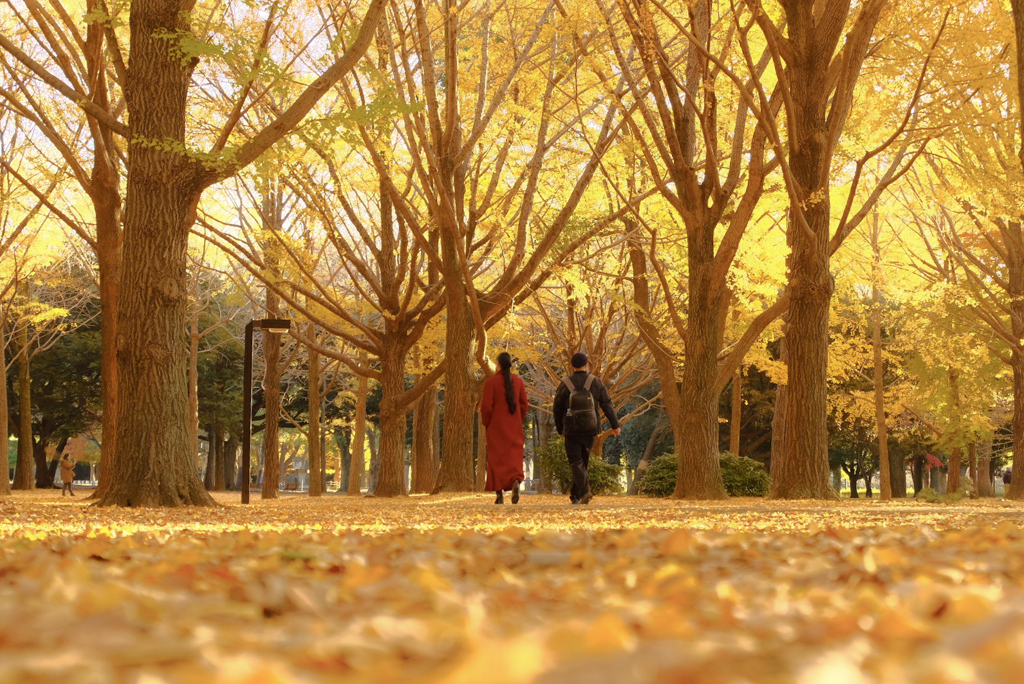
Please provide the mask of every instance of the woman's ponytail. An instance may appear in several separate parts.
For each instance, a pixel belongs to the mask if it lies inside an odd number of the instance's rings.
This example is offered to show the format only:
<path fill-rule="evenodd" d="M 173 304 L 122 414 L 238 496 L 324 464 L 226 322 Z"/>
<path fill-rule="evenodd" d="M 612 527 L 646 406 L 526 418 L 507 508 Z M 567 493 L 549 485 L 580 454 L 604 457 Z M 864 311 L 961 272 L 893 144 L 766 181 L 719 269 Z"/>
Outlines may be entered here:
<path fill-rule="evenodd" d="M 514 394 L 511 372 L 512 359 L 510 355 L 506 352 L 502 352 L 497 358 L 504 379 L 505 395 L 510 414 L 516 414 L 517 404 Z"/>

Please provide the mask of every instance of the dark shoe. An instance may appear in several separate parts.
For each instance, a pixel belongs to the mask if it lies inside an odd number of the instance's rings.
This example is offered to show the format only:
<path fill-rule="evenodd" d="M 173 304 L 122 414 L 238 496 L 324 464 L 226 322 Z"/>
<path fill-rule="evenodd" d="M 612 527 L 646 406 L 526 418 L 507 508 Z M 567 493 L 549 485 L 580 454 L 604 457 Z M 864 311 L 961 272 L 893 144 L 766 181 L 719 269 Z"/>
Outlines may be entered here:
<path fill-rule="evenodd" d="M 504 503 L 503 498 L 503 493 L 502 491 L 498 491 L 496 497 L 494 504 L 502 504 Z"/>
<path fill-rule="evenodd" d="M 520 481 L 515 479 L 513 483 L 512 494 L 512 504 L 516 504 L 519 502 L 520 494 Z"/>
<path fill-rule="evenodd" d="M 571 499 L 571 505 L 578 505 L 580 504 L 580 500 L 576 499 Z"/>
<path fill-rule="evenodd" d="M 593 498 L 593 494 L 589 491 L 581 498 L 579 503 L 585 505 L 590 503 Z"/>

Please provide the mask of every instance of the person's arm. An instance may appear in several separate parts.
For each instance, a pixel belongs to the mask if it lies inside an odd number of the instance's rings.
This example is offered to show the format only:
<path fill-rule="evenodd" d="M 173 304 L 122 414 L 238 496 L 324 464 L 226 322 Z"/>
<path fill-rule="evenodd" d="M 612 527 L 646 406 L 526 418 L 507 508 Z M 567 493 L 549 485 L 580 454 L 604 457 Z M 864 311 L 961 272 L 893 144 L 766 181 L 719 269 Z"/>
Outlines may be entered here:
<path fill-rule="evenodd" d="M 596 381 L 599 385 L 599 403 L 603 412 L 607 418 L 613 431 L 620 430 L 620 426 L 615 409 L 608 392 L 603 384 L 599 379 Z"/>
<path fill-rule="evenodd" d="M 525 382 L 520 379 L 519 384 L 519 393 L 518 402 L 522 410 L 522 416 L 524 427 L 527 421 L 529 408 L 529 401 L 525 387 Z"/>
<path fill-rule="evenodd" d="M 553 407 L 553 415 L 557 434 L 563 435 L 564 417 L 568 395 L 568 391 L 561 382 L 555 392 Z"/>
<path fill-rule="evenodd" d="M 489 426 L 491 419 L 493 408 L 493 398 L 494 394 L 493 387 L 493 383 L 489 382 L 485 382 L 483 388 L 481 400 L 481 416 L 482 422 L 485 427 Z"/>

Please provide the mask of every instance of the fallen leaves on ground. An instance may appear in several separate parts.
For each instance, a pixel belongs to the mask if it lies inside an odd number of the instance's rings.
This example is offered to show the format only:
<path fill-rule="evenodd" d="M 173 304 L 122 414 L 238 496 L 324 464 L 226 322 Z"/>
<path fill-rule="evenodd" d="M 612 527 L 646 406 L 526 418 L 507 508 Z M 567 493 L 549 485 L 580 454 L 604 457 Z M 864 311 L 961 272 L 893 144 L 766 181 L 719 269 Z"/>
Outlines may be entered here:
<path fill-rule="evenodd" d="M 290 682 L 473 683 L 679 682 L 716 684 L 750 682 L 810 684 L 1020 682 L 1024 664 L 1024 507 L 992 500 L 956 506 L 866 502 L 800 503 L 745 499 L 709 504 L 605 497 L 589 507 L 570 506 L 560 497 L 524 496 L 520 506 L 494 506 L 486 494 L 382 500 L 331 496 L 316 500 L 295 496 L 241 507 L 234 495 L 218 495 L 223 508 L 166 510 L 99 509 L 46 491 L 0 500 L 0 684 L 33 682 L 285 684 Z"/>

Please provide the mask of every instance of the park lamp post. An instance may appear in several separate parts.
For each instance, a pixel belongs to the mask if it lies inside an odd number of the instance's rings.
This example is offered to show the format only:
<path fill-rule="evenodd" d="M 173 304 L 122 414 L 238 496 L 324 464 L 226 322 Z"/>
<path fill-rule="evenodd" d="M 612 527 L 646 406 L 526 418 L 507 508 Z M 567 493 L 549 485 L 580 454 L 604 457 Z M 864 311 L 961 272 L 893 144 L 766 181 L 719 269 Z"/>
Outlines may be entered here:
<path fill-rule="evenodd" d="M 252 393 L 252 358 L 253 328 L 257 327 L 267 332 L 276 333 L 285 333 L 289 331 L 291 324 L 290 319 L 262 319 L 250 321 L 245 327 L 243 385 L 243 418 L 241 503 L 248 504 L 250 497 L 251 476 L 250 471 L 250 452 L 252 409 L 251 397 Z"/>

